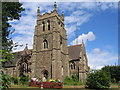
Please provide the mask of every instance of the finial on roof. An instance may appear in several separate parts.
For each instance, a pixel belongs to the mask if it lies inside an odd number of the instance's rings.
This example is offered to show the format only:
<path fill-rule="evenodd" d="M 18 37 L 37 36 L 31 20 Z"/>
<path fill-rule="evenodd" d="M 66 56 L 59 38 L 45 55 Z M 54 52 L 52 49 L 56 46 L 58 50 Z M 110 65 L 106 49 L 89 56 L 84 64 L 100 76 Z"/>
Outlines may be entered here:
<path fill-rule="evenodd" d="M 62 16 L 64 16 L 64 11 L 62 11 Z"/>
<path fill-rule="evenodd" d="M 82 43 L 84 46 L 84 40 L 82 38 Z"/>
<path fill-rule="evenodd" d="M 26 44 L 26 48 L 27 46 L 29 44 Z"/>
<path fill-rule="evenodd" d="M 40 9 L 38 5 L 37 13 L 40 14 Z"/>
<path fill-rule="evenodd" d="M 27 43 L 25 49 L 29 49 L 28 48 L 27 44 L 28 45 Z"/>
<path fill-rule="evenodd" d="M 55 1 L 54 3 L 54 8 L 55 12 L 57 10 L 57 6 Z"/>
<path fill-rule="evenodd" d="M 82 44 L 84 42 L 82 38 Z"/>

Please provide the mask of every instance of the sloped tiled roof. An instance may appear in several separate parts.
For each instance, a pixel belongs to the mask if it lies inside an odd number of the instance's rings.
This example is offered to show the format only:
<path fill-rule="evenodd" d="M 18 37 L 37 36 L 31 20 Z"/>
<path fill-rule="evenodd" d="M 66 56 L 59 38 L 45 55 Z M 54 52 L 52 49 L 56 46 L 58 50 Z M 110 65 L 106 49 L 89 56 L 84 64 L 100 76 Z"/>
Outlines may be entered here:
<path fill-rule="evenodd" d="M 5 63 L 5 67 L 14 67 L 19 58 L 20 58 L 22 51 L 21 52 L 17 52 L 13 53 L 14 59 L 11 60 Z"/>
<path fill-rule="evenodd" d="M 71 60 L 75 60 L 79 59 L 80 54 L 81 50 L 81 48 L 82 44 L 80 44 L 78 45 L 68 46 L 68 49 L 69 57 Z"/>
<path fill-rule="evenodd" d="M 15 67 L 15 66 L 17 62 L 21 57 L 21 55 L 22 55 L 24 51 L 20 51 L 18 52 L 13 52 L 14 59 L 11 60 L 5 63 L 5 67 L 7 68 L 8 67 Z M 26 52 L 31 52 L 32 54 L 32 49 L 30 49 Z"/>

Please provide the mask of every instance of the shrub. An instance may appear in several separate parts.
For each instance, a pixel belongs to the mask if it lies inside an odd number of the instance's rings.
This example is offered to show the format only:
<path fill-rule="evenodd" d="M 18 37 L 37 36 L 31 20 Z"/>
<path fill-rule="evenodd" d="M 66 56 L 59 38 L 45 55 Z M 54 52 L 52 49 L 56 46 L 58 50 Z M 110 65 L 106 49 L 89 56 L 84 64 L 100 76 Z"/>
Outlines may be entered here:
<path fill-rule="evenodd" d="M 101 70 L 97 70 L 95 71 L 90 73 L 87 78 L 86 81 L 86 88 L 96 89 L 95 88 L 97 89 L 102 88 L 109 88 L 110 86 L 110 82 L 111 80 L 109 74 Z"/>
<path fill-rule="evenodd" d="M 18 79 L 19 81 L 18 77 L 12 77 L 11 80 L 14 84 L 18 85 Z"/>
<path fill-rule="evenodd" d="M 84 83 L 79 82 L 77 76 L 75 75 L 71 76 L 73 77 L 69 77 L 67 76 L 64 80 L 64 85 L 82 85 Z"/>
<path fill-rule="evenodd" d="M 5 89 L 10 87 L 11 79 L 10 81 L 10 76 L 2 72 L 0 72 L 0 81 L 2 85 L 0 85 L 0 89 Z"/>
<path fill-rule="evenodd" d="M 78 80 L 79 82 L 78 77 L 77 75 L 72 75 L 72 80 L 77 82 Z"/>
<path fill-rule="evenodd" d="M 27 84 L 28 84 L 29 78 L 30 77 L 24 75 L 20 77 L 20 84 L 24 85 Z"/>

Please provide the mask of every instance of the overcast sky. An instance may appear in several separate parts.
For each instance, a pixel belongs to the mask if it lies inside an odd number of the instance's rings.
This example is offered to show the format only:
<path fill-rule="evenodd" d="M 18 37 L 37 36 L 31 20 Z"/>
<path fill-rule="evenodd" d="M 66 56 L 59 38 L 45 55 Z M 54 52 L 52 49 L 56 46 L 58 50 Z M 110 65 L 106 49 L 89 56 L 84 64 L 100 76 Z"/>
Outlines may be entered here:
<path fill-rule="evenodd" d="M 118 64 L 118 3 L 116 2 L 57 2 L 57 10 L 60 15 L 62 11 L 64 11 L 65 17 L 65 27 L 67 31 L 68 41 L 68 45 L 75 45 L 76 43 L 76 39 L 78 42 L 80 45 L 83 38 L 86 48 L 86 50 L 88 58 L 89 65 L 91 68 L 92 69 L 99 69 L 105 65 L 115 65 L 115 63 Z M 15 50 L 12 51 L 16 52 L 14 51 L 20 51 L 24 49 L 26 42 L 28 45 L 29 49 L 32 49 L 33 40 L 34 28 L 36 24 L 36 13 L 38 5 L 40 8 L 40 13 L 42 14 L 46 12 L 51 12 L 53 9 L 54 2 L 23 2 L 23 0 L 20 0 L 20 1 L 25 9 L 25 10 L 26 11 L 22 12 L 22 16 L 19 21 L 14 20 L 10 22 L 15 30 L 14 34 L 11 36 L 14 42 L 19 42 L 19 44 L 23 44 L 24 45 L 23 47 L 19 47 Z M 77 22 L 77 26 L 76 28 L 76 24 Z"/>

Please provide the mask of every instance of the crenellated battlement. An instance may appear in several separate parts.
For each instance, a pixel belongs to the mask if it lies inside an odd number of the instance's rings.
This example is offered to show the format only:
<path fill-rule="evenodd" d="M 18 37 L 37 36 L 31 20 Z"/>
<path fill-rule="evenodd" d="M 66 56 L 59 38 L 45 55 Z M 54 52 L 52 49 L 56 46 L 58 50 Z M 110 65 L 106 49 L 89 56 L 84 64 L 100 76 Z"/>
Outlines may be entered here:
<path fill-rule="evenodd" d="M 49 13 L 47 12 L 42 15 L 40 13 L 40 8 L 38 7 L 37 14 L 37 18 L 38 22 L 40 20 L 46 19 L 51 17 L 55 17 L 56 16 L 63 24 L 64 22 L 64 15 L 63 11 L 61 15 L 60 16 L 57 12 L 57 6 L 55 1 L 54 6 L 54 10 L 53 10 Z"/>

